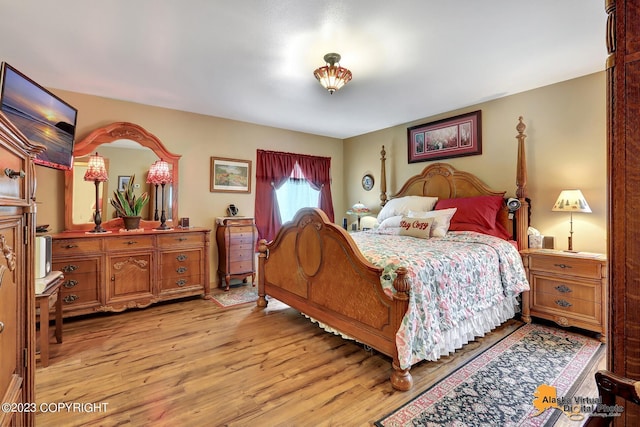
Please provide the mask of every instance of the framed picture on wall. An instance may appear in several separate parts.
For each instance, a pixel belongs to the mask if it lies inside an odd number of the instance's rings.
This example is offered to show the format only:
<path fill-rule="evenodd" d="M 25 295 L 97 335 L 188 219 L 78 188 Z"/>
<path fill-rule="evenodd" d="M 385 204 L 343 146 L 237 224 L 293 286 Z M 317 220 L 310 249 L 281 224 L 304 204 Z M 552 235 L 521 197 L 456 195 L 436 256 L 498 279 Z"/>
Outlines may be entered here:
<path fill-rule="evenodd" d="M 131 177 L 132 176 L 118 176 L 118 191 L 122 192 L 125 191 L 126 186 L 129 184 Z"/>
<path fill-rule="evenodd" d="M 412 163 L 472 155 L 478 155 L 482 153 L 481 122 L 481 110 L 445 119 L 408 128 L 408 162 Z"/>
<path fill-rule="evenodd" d="M 224 192 L 247 193 L 251 192 L 251 160 L 231 159 L 227 158 L 211 157 L 210 174 L 210 192 Z"/>

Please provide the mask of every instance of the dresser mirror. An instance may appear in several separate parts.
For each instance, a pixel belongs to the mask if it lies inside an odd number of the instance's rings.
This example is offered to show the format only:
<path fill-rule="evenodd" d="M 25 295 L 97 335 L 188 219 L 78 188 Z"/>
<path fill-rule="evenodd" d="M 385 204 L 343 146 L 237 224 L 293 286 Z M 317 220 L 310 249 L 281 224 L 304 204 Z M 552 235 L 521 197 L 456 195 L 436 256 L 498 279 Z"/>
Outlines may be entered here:
<path fill-rule="evenodd" d="M 95 207 L 95 183 L 84 181 L 84 174 L 87 168 L 87 161 L 90 155 L 97 153 L 104 158 L 110 180 L 99 185 L 100 207 L 104 228 L 118 228 L 121 220 L 115 217 L 115 211 L 108 201 L 121 184 L 135 174 L 136 196 L 148 191 L 150 199 L 142 214 L 144 228 L 155 228 L 160 222 L 156 217 L 156 205 L 158 218 L 162 210 L 162 188 L 146 183 L 147 174 L 150 166 L 160 158 L 169 164 L 172 174 L 172 183 L 165 185 L 164 193 L 165 213 L 169 227 L 178 217 L 178 163 L 180 156 L 169 152 L 157 137 L 138 125 L 124 122 L 117 122 L 95 130 L 74 146 L 74 168 L 65 172 L 65 229 L 75 231 L 88 231 L 94 228 L 93 214 Z"/>

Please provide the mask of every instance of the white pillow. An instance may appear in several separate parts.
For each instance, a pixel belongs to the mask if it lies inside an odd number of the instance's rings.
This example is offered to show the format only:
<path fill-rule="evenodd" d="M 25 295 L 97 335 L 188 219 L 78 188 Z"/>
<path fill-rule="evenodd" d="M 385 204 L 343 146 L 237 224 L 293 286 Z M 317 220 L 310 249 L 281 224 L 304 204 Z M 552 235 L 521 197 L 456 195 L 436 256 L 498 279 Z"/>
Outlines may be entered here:
<path fill-rule="evenodd" d="M 432 211 L 438 199 L 437 197 L 409 196 L 405 196 L 389 200 L 381 210 L 379 213 L 377 218 L 379 223 L 381 223 L 386 219 L 390 217 L 399 215 L 406 216 L 410 210 L 415 211 Z"/>
<path fill-rule="evenodd" d="M 434 218 L 434 222 L 431 226 L 431 237 L 444 237 L 449 229 L 451 219 L 456 212 L 458 208 L 450 208 L 446 209 L 424 212 L 409 211 L 407 216 L 411 218 Z"/>
<path fill-rule="evenodd" d="M 392 216 L 386 219 L 379 224 L 378 229 L 392 228 L 396 228 L 399 227 L 403 216 L 401 215 L 397 215 L 399 216 Z"/>

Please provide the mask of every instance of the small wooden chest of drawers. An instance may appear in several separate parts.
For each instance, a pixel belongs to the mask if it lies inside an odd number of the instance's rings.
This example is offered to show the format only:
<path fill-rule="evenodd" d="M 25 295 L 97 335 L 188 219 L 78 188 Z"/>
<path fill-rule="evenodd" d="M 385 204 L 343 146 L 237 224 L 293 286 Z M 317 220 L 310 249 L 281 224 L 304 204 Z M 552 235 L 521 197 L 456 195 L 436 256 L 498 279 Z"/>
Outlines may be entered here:
<path fill-rule="evenodd" d="M 554 321 L 563 327 L 572 326 L 601 333 L 601 341 L 606 342 L 607 302 L 607 264 L 606 257 L 601 254 L 580 252 L 576 253 L 544 249 L 527 249 L 520 252 L 526 269 L 531 291 L 523 293 L 523 320 L 530 322 L 532 316 Z"/>
<path fill-rule="evenodd" d="M 257 230 L 255 226 L 253 218 L 243 217 L 221 217 L 216 220 L 217 224 L 216 235 L 218 250 L 218 273 L 220 277 L 220 286 L 226 285 L 228 291 L 231 278 L 241 278 L 245 280 L 250 276 L 252 277 L 252 283 L 255 279 L 255 251 L 257 239 Z"/>

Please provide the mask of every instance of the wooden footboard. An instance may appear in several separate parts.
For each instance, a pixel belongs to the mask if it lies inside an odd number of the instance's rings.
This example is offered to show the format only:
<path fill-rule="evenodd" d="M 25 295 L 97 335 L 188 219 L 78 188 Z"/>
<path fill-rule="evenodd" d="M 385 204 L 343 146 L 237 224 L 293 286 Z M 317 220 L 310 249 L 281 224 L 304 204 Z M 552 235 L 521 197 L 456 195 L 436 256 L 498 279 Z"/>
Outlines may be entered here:
<path fill-rule="evenodd" d="M 384 293 L 380 280 L 382 269 L 372 264 L 365 259 L 347 232 L 329 221 L 328 217 L 319 209 L 307 208 L 299 211 L 293 221 L 284 225 L 273 242 L 267 243 L 264 239 L 259 242 L 258 306 L 263 307 L 267 305 L 266 295 L 273 297 L 295 309 L 357 341 L 369 346 L 393 358 L 391 381 L 394 388 L 405 391 L 412 387 L 412 379 L 408 369 L 400 369 L 395 338 L 396 333 L 408 308 L 409 285 L 405 268 L 399 267 L 394 285 L 396 291 L 392 298 Z"/>

